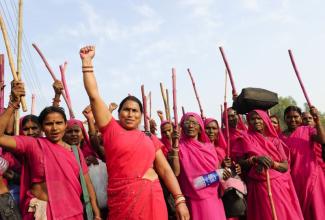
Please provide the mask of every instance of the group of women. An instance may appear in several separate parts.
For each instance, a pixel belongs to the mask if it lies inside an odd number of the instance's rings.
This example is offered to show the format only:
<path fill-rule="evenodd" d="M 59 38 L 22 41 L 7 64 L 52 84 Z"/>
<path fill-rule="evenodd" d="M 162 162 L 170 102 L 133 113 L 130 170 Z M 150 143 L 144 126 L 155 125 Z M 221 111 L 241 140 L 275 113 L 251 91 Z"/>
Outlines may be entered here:
<path fill-rule="evenodd" d="M 231 108 L 227 109 L 223 119 L 229 122 L 229 142 L 232 149 L 227 153 L 227 139 L 217 121 L 212 118 L 201 118 L 197 113 L 189 112 L 184 114 L 178 125 L 163 119 L 160 111 L 159 115 L 162 120 L 160 126 L 161 140 L 154 135 L 156 129 L 152 128 L 151 133 L 139 131 L 143 110 L 142 103 L 135 96 L 128 96 L 118 105 L 118 120 L 111 115 L 117 105 L 108 107 L 100 96 L 94 73 L 93 60 L 96 49 L 92 46 L 87 46 L 80 49 L 84 86 L 91 104 L 83 111 L 88 123 L 88 136 L 82 122 L 74 119 L 68 121 L 63 109 L 59 106 L 60 85 L 55 86 L 56 93 L 52 106 L 44 108 L 39 116 L 25 116 L 21 121 L 20 136 L 13 136 L 7 131 L 14 113 L 19 107 L 21 97 L 25 95 L 24 85 L 18 81 L 13 82 L 8 107 L 0 116 L 0 156 L 11 161 L 9 169 L 16 163 L 21 165 L 20 190 L 20 205 L 19 210 L 15 205 L 5 181 L 5 174 L 0 173 L 0 219 L 85 219 L 84 202 L 81 198 L 86 186 L 93 213 L 93 218 L 98 220 L 104 217 L 98 205 L 88 166 L 98 164 L 99 159 L 106 163 L 108 177 L 107 194 L 108 219 L 142 219 L 219 220 L 230 218 L 226 214 L 221 195 L 226 189 L 226 182 L 232 178 L 240 176 L 247 186 L 247 205 L 246 214 L 234 219 L 280 219 L 317 219 L 324 219 L 325 197 L 325 164 L 322 157 L 322 144 L 325 144 L 325 134 L 316 109 L 312 106 L 310 113 L 312 120 L 302 120 L 302 113 L 298 107 L 290 106 L 283 112 L 288 129 L 283 131 L 279 127 L 279 120 L 258 109 L 249 112 L 246 117 L 246 121 Z M 211 182 L 208 178 L 205 186 L 198 188 L 195 184 L 195 179 L 215 171 L 217 178 Z M 11 160 L 3 155 L 7 153 L 15 157 Z M 80 182 L 84 176 L 85 186 Z M 73 153 L 75 148 L 79 157 Z"/>

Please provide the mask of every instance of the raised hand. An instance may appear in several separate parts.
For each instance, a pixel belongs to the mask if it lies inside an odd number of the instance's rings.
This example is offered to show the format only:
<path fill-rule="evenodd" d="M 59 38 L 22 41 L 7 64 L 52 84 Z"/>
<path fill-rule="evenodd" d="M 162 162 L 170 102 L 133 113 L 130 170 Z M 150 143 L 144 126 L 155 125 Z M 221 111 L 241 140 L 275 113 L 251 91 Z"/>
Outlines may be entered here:
<path fill-rule="evenodd" d="M 79 53 L 82 61 L 90 61 L 94 58 L 95 54 L 95 47 L 93 46 L 86 46 L 82 48 L 81 48 Z"/>
<path fill-rule="evenodd" d="M 164 120 L 164 116 L 162 111 L 160 110 L 157 111 L 158 117 L 159 117 L 161 122 Z"/>
<path fill-rule="evenodd" d="M 113 102 L 109 104 L 109 111 L 112 113 L 118 106 L 116 103 Z"/>
<path fill-rule="evenodd" d="M 20 100 L 22 96 L 25 96 L 25 92 L 24 83 L 21 81 L 12 81 L 11 84 L 11 90 L 10 101 L 12 104 L 16 104 L 19 105 Z"/>
<path fill-rule="evenodd" d="M 57 80 L 55 80 L 52 86 L 53 86 L 53 88 L 55 92 L 55 94 L 62 94 L 62 92 L 64 89 L 63 83 L 61 81 Z"/>
<path fill-rule="evenodd" d="M 315 122 L 316 123 L 320 121 L 319 113 L 317 109 L 313 106 L 310 106 L 310 113 L 312 116 Z"/>
<path fill-rule="evenodd" d="M 89 104 L 82 112 L 82 113 L 86 118 L 88 120 L 94 120 L 94 117 L 92 112 L 91 107 Z"/>

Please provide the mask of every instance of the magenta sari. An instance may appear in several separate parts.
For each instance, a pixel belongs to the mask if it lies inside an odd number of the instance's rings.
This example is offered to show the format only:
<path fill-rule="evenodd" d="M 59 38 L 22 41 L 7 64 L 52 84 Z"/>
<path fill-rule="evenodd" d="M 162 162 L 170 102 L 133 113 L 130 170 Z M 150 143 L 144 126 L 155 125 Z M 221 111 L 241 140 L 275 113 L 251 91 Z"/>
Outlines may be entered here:
<path fill-rule="evenodd" d="M 21 179 L 20 199 L 21 203 L 21 209 L 24 220 L 30 220 L 34 219 L 33 213 L 29 213 L 28 210 L 29 201 L 34 197 L 31 193 L 30 190 L 32 183 L 37 182 L 46 182 L 48 194 L 47 219 L 50 220 L 62 220 L 64 219 L 83 220 L 83 206 L 80 198 L 82 192 L 80 183 L 79 182 L 79 166 L 73 152 L 51 142 L 45 138 L 35 138 L 24 136 L 14 136 L 17 146 L 15 153 L 20 154 L 23 158 L 23 165 Z M 86 175 L 88 171 L 86 163 L 80 150 L 79 152 L 83 171 Z"/>
<path fill-rule="evenodd" d="M 307 220 L 321 220 L 325 219 L 325 164 L 321 157 L 321 145 L 312 140 L 312 136 L 316 134 L 316 129 L 309 126 L 300 126 L 288 137 L 282 136 L 284 140 L 290 148 L 291 162 L 291 174 L 299 200 L 304 217 Z"/>
<path fill-rule="evenodd" d="M 264 133 L 265 131 L 265 136 L 259 133 L 255 132 L 251 126 L 249 128 L 248 134 L 245 139 L 244 152 L 245 156 L 249 157 L 254 156 L 260 156 L 265 155 L 271 158 L 273 161 L 280 162 L 288 160 L 284 150 L 287 146 L 282 142 L 274 128 L 269 117 L 266 112 L 259 110 L 254 110 L 263 120 L 265 126 Z M 277 216 L 278 220 L 287 219 L 292 219 L 296 220 L 303 219 L 302 213 L 289 171 L 282 173 L 273 169 L 269 169 L 271 188 Z M 248 173 L 247 180 L 247 185 L 248 195 L 247 200 L 248 204 L 247 211 L 247 219 L 254 220 L 272 220 L 272 212 L 267 190 L 267 186 L 265 173 L 258 173 L 255 167 L 252 167 Z M 251 117 L 249 113 L 248 118 Z"/>
<path fill-rule="evenodd" d="M 205 188 L 197 190 L 193 185 L 193 179 L 213 171 L 217 169 L 219 165 L 218 156 L 214 145 L 210 141 L 205 132 L 203 122 L 200 116 L 195 113 L 187 113 L 182 117 L 181 124 L 182 128 L 184 122 L 188 117 L 193 116 L 200 125 L 201 131 L 198 140 L 187 138 L 182 132 L 179 144 L 180 174 L 178 178 L 182 191 L 186 197 L 192 220 L 201 220 L 205 219 L 210 220 L 226 220 L 225 213 L 222 201 L 218 195 L 218 191 L 219 183 L 213 184 Z"/>

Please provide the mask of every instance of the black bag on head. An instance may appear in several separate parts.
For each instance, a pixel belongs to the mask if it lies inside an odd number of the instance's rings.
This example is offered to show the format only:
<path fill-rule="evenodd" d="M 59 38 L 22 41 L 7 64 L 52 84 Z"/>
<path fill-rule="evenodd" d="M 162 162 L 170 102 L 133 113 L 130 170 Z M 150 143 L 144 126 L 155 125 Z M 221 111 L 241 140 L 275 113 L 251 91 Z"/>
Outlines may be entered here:
<path fill-rule="evenodd" d="M 255 109 L 267 110 L 278 104 L 278 97 L 277 93 L 272 92 L 261 88 L 244 88 L 240 94 L 236 99 L 233 104 L 233 108 L 237 111 L 238 114 L 245 114 Z"/>

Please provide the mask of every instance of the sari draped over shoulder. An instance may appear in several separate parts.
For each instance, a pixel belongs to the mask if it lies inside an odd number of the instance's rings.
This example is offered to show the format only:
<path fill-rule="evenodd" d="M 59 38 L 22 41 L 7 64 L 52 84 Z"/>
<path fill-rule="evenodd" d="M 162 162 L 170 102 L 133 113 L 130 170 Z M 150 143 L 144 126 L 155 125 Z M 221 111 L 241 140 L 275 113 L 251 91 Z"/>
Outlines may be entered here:
<path fill-rule="evenodd" d="M 47 219 L 52 220 L 59 220 L 68 219 L 83 220 L 83 206 L 80 198 L 82 193 L 81 186 L 79 182 L 79 166 L 73 152 L 70 151 L 56 144 L 54 144 L 45 138 L 35 138 L 24 136 L 14 136 L 17 144 L 17 153 L 23 155 L 23 166 L 22 170 L 20 195 L 21 203 L 21 208 L 24 220 L 29 220 L 34 219 L 33 214 L 28 212 L 28 207 L 30 200 L 34 197 L 31 193 L 30 188 L 31 188 L 35 173 L 42 173 L 40 181 L 46 182 L 48 194 Z M 83 172 L 87 174 L 88 170 L 81 151 L 79 151 Z"/>
<path fill-rule="evenodd" d="M 264 135 L 254 131 L 252 127 L 250 126 L 247 134 L 244 139 L 245 142 L 243 152 L 247 157 L 256 156 L 268 156 L 274 161 L 279 162 L 288 161 L 285 151 L 287 147 L 279 137 L 273 126 L 269 117 L 266 112 L 259 110 L 253 110 L 248 116 L 249 119 L 252 112 L 256 112 L 262 119 L 264 123 Z M 282 173 L 273 169 L 269 169 L 271 190 L 278 220 L 279 219 L 303 219 L 302 213 L 299 204 L 298 200 L 289 171 Z M 247 211 L 247 219 L 254 220 L 258 220 L 262 219 L 267 220 L 272 220 L 272 211 L 268 194 L 265 172 L 259 173 L 256 171 L 256 167 L 252 167 L 247 174 L 247 187 L 248 195 L 247 200 L 248 204 Z"/>
<path fill-rule="evenodd" d="M 305 220 L 316 220 L 325 219 L 325 169 L 325 164 L 322 159 L 321 154 L 321 145 L 312 140 L 312 136 L 316 134 L 316 129 L 309 126 L 299 126 L 292 134 L 287 137 L 283 135 L 283 139 L 289 147 L 291 158 L 291 174 L 301 207 Z"/>
<path fill-rule="evenodd" d="M 116 120 L 113 118 L 106 126 L 101 129 L 105 151 L 108 176 L 108 201 L 109 215 L 108 219 L 123 219 L 138 220 L 136 219 L 150 220 L 154 219 L 161 220 L 165 220 L 168 218 L 166 205 L 164 199 L 162 189 L 158 179 L 153 181 L 142 178 L 148 169 L 153 167 L 156 151 L 160 149 L 162 145 L 158 138 L 153 135 L 149 138 L 145 133 L 138 130 L 126 130 L 120 126 Z"/>
<path fill-rule="evenodd" d="M 183 123 L 188 117 L 193 116 L 200 125 L 201 131 L 197 140 L 186 137 L 183 132 L 181 135 L 179 146 L 180 174 L 178 178 L 182 191 L 186 197 L 191 216 L 191 219 L 196 220 L 206 219 L 213 220 L 219 220 L 226 219 L 222 201 L 218 196 L 218 191 L 219 183 L 213 184 L 205 188 L 197 190 L 194 186 L 193 181 L 196 177 L 204 175 L 217 169 L 219 164 L 218 157 L 215 147 L 210 141 L 205 132 L 203 122 L 199 115 L 189 112 L 184 115 L 181 120 L 181 125 L 183 128 Z"/>

